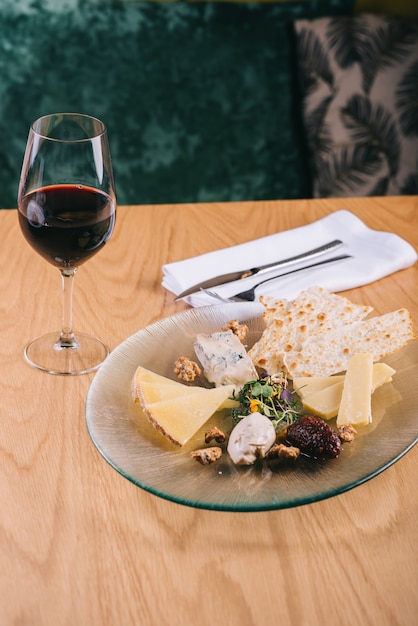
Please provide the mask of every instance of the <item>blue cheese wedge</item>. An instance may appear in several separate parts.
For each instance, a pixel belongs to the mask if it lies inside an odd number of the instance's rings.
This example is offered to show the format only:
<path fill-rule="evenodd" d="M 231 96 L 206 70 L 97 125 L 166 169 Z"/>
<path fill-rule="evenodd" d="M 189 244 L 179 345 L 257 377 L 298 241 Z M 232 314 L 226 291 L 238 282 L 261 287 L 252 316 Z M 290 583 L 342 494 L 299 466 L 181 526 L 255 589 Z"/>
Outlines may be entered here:
<path fill-rule="evenodd" d="M 216 387 L 227 385 L 233 385 L 237 391 L 247 382 L 258 378 L 258 374 L 252 361 L 248 355 L 244 346 L 232 331 L 226 331 L 216 332 L 211 335 L 201 334 L 197 334 L 194 344 L 194 348 L 196 355 L 202 366 L 204 374 L 208 381 L 214 383 Z"/>

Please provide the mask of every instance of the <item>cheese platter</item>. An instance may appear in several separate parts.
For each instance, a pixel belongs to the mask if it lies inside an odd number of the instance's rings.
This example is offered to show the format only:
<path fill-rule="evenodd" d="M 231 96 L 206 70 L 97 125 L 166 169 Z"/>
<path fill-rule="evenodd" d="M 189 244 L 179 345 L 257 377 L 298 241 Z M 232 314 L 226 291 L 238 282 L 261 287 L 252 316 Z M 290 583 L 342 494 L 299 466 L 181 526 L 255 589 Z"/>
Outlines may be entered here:
<path fill-rule="evenodd" d="M 238 319 L 246 324 L 249 330 L 244 342 L 249 351 L 260 339 L 266 327 L 265 308 L 260 302 L 222 304 L 188 310 L 155 323 L 129 337 L 112 352 L 96 375 L 90 387 L 86 402 L 86 420 L 89 433 L 95 446 L 106 461 L 123 476 L 146 491 L 177 503 L 200 508 L 229 511 L 255 511 L 280 509 L 306 504 L 342 493 L 376 476 L 405 454 L 417 442 L 417 394 L 415 383 L 417 372 L 417 345 L 414 341 L 386 358 L 380 377 L 389 379 L 392 372 L 396 372 L 392 379 L 375 390 L 372 397 L 373 422 L 360 430 L 352 443 L 343 445 L 343 451 L 337 459 L 322 461 L 301 455 L 296 463 L 270 463 L 264 460 L 248 466 L 236 466 L 226 453 L 206 467 L 193 462 L 190 455 L 200 446 L 208 429 L 214 426 L 229 428 L 229 411 L 220 412 L 199 427 L 196 433 L 181 447 L 161 435 L 151 422 L 140 415 L 141 408 L 131 400 L 132 381 L 139 366 L 172 381 L 172 385 L 179 383 L 172 367 L 179 355 L 190 355 L 197 335 L 216 333 L 230 319 Z M 215 388 L 203 375 L 188 385 L 192 396 L 196 387 Z M 336 373 L 334 387 L 343 382 Z M 317 386 L 315 393 L 320 395 L 321 389 Z"/>

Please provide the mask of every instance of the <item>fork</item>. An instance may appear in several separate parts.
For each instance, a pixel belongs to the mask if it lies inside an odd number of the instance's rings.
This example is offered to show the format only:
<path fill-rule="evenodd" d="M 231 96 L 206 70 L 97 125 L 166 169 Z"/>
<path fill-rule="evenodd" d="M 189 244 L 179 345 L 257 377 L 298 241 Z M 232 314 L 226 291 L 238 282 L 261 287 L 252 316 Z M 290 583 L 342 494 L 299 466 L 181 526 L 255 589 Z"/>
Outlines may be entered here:
<path fill-rule="evenodd" d="M 256 297 L 255 293 L 258 287 L 269 282 L 277 279 L 281 277 L 327 264 L 338 262 L 342 260 L 352 258 L 352 255 L 344 254 L 338 256 L 295 269 L 264 280 L 258 283 L 248 290 L 240 292 L 228 297 L 224 297 L 209 289 L 202 289 L 201 291 L 206 294 L 224 302 L 237 301 L 246 301 L 251 302 L 255 301 Z"/>

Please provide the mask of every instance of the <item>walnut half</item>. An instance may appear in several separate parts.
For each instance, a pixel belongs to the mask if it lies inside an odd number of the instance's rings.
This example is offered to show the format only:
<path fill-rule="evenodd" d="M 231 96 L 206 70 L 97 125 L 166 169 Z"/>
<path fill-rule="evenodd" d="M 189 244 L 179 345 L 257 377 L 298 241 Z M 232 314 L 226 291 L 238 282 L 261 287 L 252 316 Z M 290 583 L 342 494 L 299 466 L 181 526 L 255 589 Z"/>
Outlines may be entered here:
<path fill-rule="evenodd" d="M 181 380 L 188 382 L 194 382 L 195 378 L 201 375 L 201 370 L 198 364 L 186 357 L 183 356 L 178 358 L 174 365 L 174 372 L 178 377 Z"/>
<path fill-rule="evenodd" d="M 226 439 L 225 433 L 218 428 L 219 427 L 214 426 L 214 427 L 210 429 L 206 434 L 205 432 L 205 443 L 210 443 L 214 438 L 217 443 L 224 443 Z"/>
<path fill-rule="evenodd" d="M 356 429 L 350 424 L 347 424 L 340 427 L 339 427 L 337 432 L 338 436 L 342 442 L 351 442 L 355 439 L 354 438 L 357 433 Z"/>
<path fill-rule="evenodd" d="M 237 336 L 242 343 L 248 333 L 249 329 L 246 324 L 241 324 L 238 320 L 234 319 L 226 323 L 220 330 L 225 331 L 232 330 L 233 334 Z"/>
<path fill-rule="evenodd" d="M 191 457 L 203 465 L 207 465 L 212 463 L 219 459 L 222 455 L 222 449 L 219 447 L 207 447 L 209 448 L 199 449 L 191 452 Z"/>
<path fill-rule="evenodd" d="M 284 459 L 289 459 L 293 460 L 297 459 L 300 455 L 300 449 L 294 446 L 288 446 L 284 444 L 280 443 L 275 443 L 270 449 L 267 453 L 266 456 L 267 459 L 275 459 L 279 458 Z"/>

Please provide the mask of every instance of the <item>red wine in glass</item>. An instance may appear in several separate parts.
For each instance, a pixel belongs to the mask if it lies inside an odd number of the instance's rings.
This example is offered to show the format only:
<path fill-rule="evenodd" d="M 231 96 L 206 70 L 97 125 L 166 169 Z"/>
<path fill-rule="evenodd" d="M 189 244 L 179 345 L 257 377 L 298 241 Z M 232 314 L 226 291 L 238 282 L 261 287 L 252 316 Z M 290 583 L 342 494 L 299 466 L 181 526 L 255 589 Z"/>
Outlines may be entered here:
<path fill-rule="evenodd" d="M 77 268 L 102 249 L 113 233 L 116 214 L 116 200 L 111 161 L 106 129 L 101 121 L 90 116 L 74 113 L 62 113 L 45 116 L 35 121 L 30 129 L 23 164 L 18 196 L 18 212 L 20 227 L 25 238 L 34 250 L 61 272 L 63 293 L 63 315 L 61 332 L 47 334 L 30 341 L 25 347 L 25 358 L 32 365 L 52 374 L 78 374 L 93 371 L 101 364 L 108 354 L 108 348 L 100 339 L 83 333 L 74 334 L 72 326 L 72 294 L 74 278 Z"/>
<path fill-rule="evenodd" d="M 93 188 L 77 185 L 51 185 L 31 192 L 23 198 L 19 207 L 19 219 L 21 230 L 31 246 L 48 261 L 60 269 L 77 268 L 100 250 L 108 240 L 113 231 L 115 219 L 114 201 L 110 196 Z"/>

